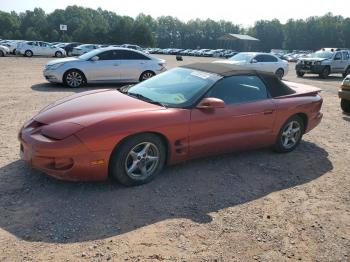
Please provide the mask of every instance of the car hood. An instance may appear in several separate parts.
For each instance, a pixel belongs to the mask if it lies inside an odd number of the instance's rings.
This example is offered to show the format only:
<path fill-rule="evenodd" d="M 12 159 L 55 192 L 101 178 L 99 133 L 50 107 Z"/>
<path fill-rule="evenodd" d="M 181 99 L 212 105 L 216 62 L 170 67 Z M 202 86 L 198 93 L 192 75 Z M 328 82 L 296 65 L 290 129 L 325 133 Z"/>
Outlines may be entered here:
<path fill-rule="evenodd" d="M 50 61 L 45 65 L 49 66 L 59 63 L 69 62 L 74 61 L 79 61 L 80 59 L 73 57 L 69 57 L 65 58 L 55 59 Z"/>
<path fill-rule="evenodd" d="M 222 63 L 234 65 L 244 65 L 248 64 L 248 63 L 244 61 L 240 61 L 224 60 L 216 60 L 218 61 L 213 61 L 213 63 Z"/>
<path fill-rule="evenodd" d="M 79 61 L 79 59 L 74 57 L 69 57 L 65 58 L 55 59 L 50 61 L 45 65 L 49 66 L 59 63 L 69 62 L 74 61 Z"/>
<path fill-rule="evenodd" d="M 313 61 L 311 62 L 316 61 L 323 61 L 328 59 L 325 58 L 321 58 L 313 57 L 315 58 L 310 57 L 308 58 L 299 58 L 300 61 Z"/>
<path fill-rule="evenodd" d="M 75 123 L 86 127 L 97 122 L 99 122 L 111 117 L 126 115 L 144 111 L 159 110 L 165 109 L 163 107 L 145 102 L 141 100 L 123 94 L 115 89 L 105 89 L 103 90 L 95 90 L 81 93 L 61 99 L 49 105 L 40 111 L 37 115 L 33 117 L 34 120 L 44 124 L 51 124 L 59 122 L 66 122 Z"/>

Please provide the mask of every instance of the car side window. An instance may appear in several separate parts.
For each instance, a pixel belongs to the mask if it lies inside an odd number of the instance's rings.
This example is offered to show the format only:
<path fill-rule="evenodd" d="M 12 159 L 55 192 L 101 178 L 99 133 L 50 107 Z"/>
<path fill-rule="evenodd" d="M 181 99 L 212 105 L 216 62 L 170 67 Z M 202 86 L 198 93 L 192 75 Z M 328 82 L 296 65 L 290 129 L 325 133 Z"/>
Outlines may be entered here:
<path fill-rule="evenodd" d="M 277 62 L 278 61 L 277 58 L 274 57 L 270 55 L 264 55 L 264 59 L 265 61 L 263 62 Z"/>
<path fill-rule="evenodd" d="M 349 53 L 345 51 L 342 52 L 343 56 L 343 60 L 349 60 Z"/>
<path fill-rule="evenodd" d="M 257 57 L 256 55 L 254 59 L 258 62 L 264 62 L 264 57 L 261 55 L 257 55 Z"/>
<path fill-rule="evenodd" d="M 334 58 L 334 60 L 342 60 L 342 56 L 341 52 L 337 52 Z"/>
<path fill-rule="evenodd" d="M 129 60 L 149 60 L 151 59 L 137 52 L 130 51 L 124 50 L 123 53 L 124 58 L 122 59 Z"/>
<path fill-rule="evenodd" d="M 123 55 L 120 51 L 121 50 L 109 50 L 111 51 L 107 51 L 100 53 L 99 56 L 98 54 L 99 60 L 121 60 Z"/>
<path fill-rule="evenodd" d="M 267 99 L 268 95 L 267 90 L 265 85 L 259 77 L 254 75 L 244 75 L 240 76 L 233 76 L 224 78 L 215 84 L 209 92 L 208 91 L 207 97 L 212 97 L 221 99 L 228 105 L 232 104 L 247 103 Z"/>

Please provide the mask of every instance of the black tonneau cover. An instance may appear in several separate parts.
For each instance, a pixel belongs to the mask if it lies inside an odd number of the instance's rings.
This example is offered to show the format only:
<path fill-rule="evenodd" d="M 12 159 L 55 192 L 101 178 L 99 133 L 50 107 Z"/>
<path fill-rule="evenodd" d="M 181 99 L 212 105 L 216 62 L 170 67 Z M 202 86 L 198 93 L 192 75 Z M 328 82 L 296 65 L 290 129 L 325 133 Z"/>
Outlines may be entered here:
<path fill-rule="evenodd" d="M 193 64 L 184 65 L 180 67 L 185 68 L 196 70 L 212 73 L 225 77 L 229 77 L 235 75 L 258 75 L 265 83 L 271 96 L 276 97 L 288 95 L 296 93 L 295 91 L 289 87 L 277 78 L 275 74 L 266 72 L 253 70 L 236 65 L 232 65 L 221 63 L 191 63 Z"/>

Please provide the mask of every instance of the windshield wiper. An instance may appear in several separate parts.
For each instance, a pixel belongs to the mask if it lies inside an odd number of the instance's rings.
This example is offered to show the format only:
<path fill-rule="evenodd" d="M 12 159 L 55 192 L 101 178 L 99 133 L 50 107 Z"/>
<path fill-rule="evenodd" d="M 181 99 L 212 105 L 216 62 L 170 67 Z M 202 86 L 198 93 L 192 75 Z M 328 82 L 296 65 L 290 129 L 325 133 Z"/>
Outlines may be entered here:
<path fill-rule="evenodd" d="M 139 99 L 150 103 L 162 106 L 166 108 L 169 108 L 166 105 L 158 101 L 155 101 L 149 98 L 142 95 L 142 94 L 127 92 L 126 94 L 128 95 Z"/>

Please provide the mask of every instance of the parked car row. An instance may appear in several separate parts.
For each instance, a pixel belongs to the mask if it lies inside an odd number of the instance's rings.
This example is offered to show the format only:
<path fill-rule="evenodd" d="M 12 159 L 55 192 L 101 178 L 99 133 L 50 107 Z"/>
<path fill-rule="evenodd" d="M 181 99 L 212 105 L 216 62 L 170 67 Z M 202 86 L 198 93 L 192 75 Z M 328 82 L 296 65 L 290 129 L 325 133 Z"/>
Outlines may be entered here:
<path fill-rule="evenodd" d="M 0 45 L 7 48 L 1 48 L 2 52 L 0 56 L 3 56 L 9 54 L 17 55 L 21 55 L 29 57 L 38 55 L 43 56 L 53 56 L 57 57 L 72 56 L 79 56 L 86 53 L 99 48 L 108 47 L 121 47 L 128 48 L 136 50 L 143 52 L 148 53 L 147 51 L 139 46 L 130 44 L 117 45 L 103 44 L 85 44 L 77 42 L 71 42 L 67 43 L 59 42 L 53 42 L 51 43 L 43 41 L 36 41 L 14 40 L 0 40 Z M 9 51 L 6 50 L 9 49 Z"/>
<path fill-rule="evenodd" d="M 311 50 L 293 50 L 293 51 L 278 49 L 273 49 L 272 48 L 271 53 L 279 57 L 280 59 L 285 60 L 289 62 L 296 62 L 301 58 L 306 57 L 312 53 L 314 52 Z"/>
<path fill-rule="evenodd" d="M 165 49 L 157 48 L 148 48 L 147 51 L 152 54 L 164 54 L 177 55 L 192 56 L 213 57 L 224 57 L 228 58 L 238 53 L 238 52 L 233 50 L 227 49 L 187 49 L 169 48 Z"/>

